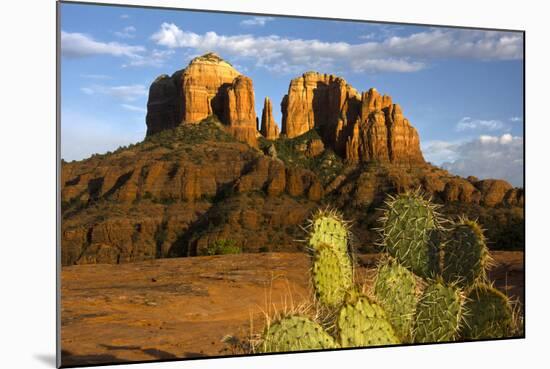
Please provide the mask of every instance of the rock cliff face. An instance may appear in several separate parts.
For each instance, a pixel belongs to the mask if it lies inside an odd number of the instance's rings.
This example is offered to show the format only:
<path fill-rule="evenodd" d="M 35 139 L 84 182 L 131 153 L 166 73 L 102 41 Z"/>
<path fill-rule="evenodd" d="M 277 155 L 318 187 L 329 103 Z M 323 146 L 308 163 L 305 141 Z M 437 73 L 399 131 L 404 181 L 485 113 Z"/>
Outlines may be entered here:
<path fill-rule="evenodd" d="M 150 87 L 148 103 L 147 124 L 147 136 L 184 124 L 198 123 L 210 116 L 215 115 L 228 126 L 228 130 L 239 139 L 256 147 L 256 117 L 254 105 L 254 92 L 251 79 L 242 75 L 228 63 L 214 53 L 208 53 L 192 60 L 184 70 L 176 72 L 170 77 L 163 75 L 157 78 Z"/>
<path fill-rule="evenodd" d="M 147 137 L 143 142 L 78 162 L 63 163 L 61 172 L 62 228 L 62 265 L 94 263 L 120 263 L 175 256 L 192 256 L 207 253 L 211 244 L 221 240 L 231 240 L 248 252 L 302 250 L 302 245 L 294 240 L 304 238 L 300 228 L 313 209 L 329 205 L 343 211 L 347 219 L 359 221 L 356 230 L 358 248 L 371 251 L 376 241 L 377 210 L 388 195 L 418 189 L 431 196 L 449 216 L 465 215 L 479 219 L 491 241 L 500 247 L 522 247 L 524 191 L 501 180 L 459 177 L 425 162 L 421 153 L 418 133 L 391 98 L 372 89 L 360 94 L 343 79 L 332 75 L 309 72 L 293 80 L 282 102 L 282 131 L 287 137 L 280 137 L 273 117 L 271 101 L 266 97 L 261 119 L 261 134 L 269 140 L 259 139 L 253 84 L 251 79 L 238 73 L 232 66 L 213 53 L 193 59 L 186 69 L 157 78 L 150 87 L 147 118 Z"/>
<path fill-rule="evenodd" d="M 241 75 L 235 78 L 230 86 L 227 87 L 225 93 L 225 104 L 224 111 L 226 115 L 224 121 L 228 126 L 230 133 L 239 140 L 246 142 L 253 147 L 257 146 L 257 131 L 256 116 L 254 102 L 254 91 L 252 81 L 250 78 Z"/>
<path fill-rule="evenodd" d="M 273 117 L 271 100 L 267 96 L 264 101 L 264 106 L 262 111 L 262 115 L 260 132 L 266 139 L 271 140 L 276 140 L 279 136 L 279 129 Z"/>
<path fill-rule="evenodd" d="M 392 103 L 391 97 L 380 95 L 374 88 L 360 94 L 342 78 L 331 75 L 309 72 L 291 81 L 288 93 L 281 104 L 283 120 L 282 133 L 291 138 L 298 136 L 316 127 L 320 130 L 325 144 L 332 148 L 341 156 L 352 162 L 374 160 L 395 163 L 418 164 L 424 162 L 417 131 L 404 116 L 399 105 Z"/>
<path fill-rule="evenodd" d="M 224 116 L 224 102 L 226 99 L 225 93 L 227 86 L 231 85 L 236 78 L 241 74 L 229 64 L 213 52 L 193 59 L 183 73 L 183 88 L 184 108 L 183 121 L 186 123 L 198 123 L 210 115 L 215 114 L 220 118 Z"/>

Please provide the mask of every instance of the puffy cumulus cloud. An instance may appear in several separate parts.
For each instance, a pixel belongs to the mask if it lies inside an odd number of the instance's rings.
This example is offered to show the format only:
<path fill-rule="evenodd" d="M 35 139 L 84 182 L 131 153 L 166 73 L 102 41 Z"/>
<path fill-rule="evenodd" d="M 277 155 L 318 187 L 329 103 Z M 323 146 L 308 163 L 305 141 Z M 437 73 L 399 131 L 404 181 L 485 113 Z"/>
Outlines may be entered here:
<path fill-rule="evenodd" d="M 70 57 L 84 57 L 98 55 L 107 55 L 119 57 L 127 57 L 131 58 L 138 57 L 141 53 L 145 52 L 145 48 L 142 46 L 134 46 L 116 42 L 105 42 L 97 41 L 88 35 L 80 33 L 71 33 L 63 31 L 61 33 L 61 51 L 63 56 Z"/>
<path fill-rule="evenodd" d="M 137 100 L 147 95 L 148 91 L 144 85 L 140 84 L 135 84 L 133 85 L 107 86 L 103 85 L 93 85 L 81 88 L 82 92 L 88 95 L 93 95 L 98 94 L 110 96 L 123 101 L 130 102 Z"/>
<path fill-rule="evenodd" d="M 266 25 L 269 22 L 274 20 L 274 18 L 272 17 L 263 17 L 259 16 L 257 17 L 250 18 L 242 21 L 240 23 L 241 26 L 258 26 L 262 27 Z"/>
<path fill-rule="evenodd" d="M 456 126 L 456 130 L 460 132 L 463 131 L 468 131 L 479 130 L 490 131 L 507 130 L 511 128 L 500 120 L 494 120 L 496 119 L 491 120 L 473 119 L 470 117 L 464 117 L 458 122 Z"/>
<path fill-rule="evenodd" d="M 516 186 L 523 187 L 523 137 L 513 136 L 507 133 L 500 136 L 483 135 L 475 140 L 463 142 L 454 142 L 436 141 L 428 143 L 423 148 L 424 154 L 427 160 L 444 168 L 455 174 L 466 177 L 472 175 L 481 178 L 491 178 L 504 179 Z"/>
<path fill-rule="evenodd" d="M 438 140 L 433 141 L 429 141 L 422 144 L 422 150 L 423 154 L 427 160 L 435 164 L 440 164 L 449 161 L 453 161 L 457 159 L 458 155 L 456 148 L 461 144 L 457 142 L 453 142 Z"/>
<path fill-rule="evenodd" d="M 215 51 L 227 57 L 237 58 L 247 58 L 255 61 L 257 66 L 284 73 L 313 68 L 319 64 L 342 68 L 349 68 L 357 72 L 371 71 L 394 72 L 413 72 L 426 68 L 428 59 L 445 58 L 464 58 L 482 60 L 508 60 L 521 59 L 523 55 L 523 39 L 521 35 L 513 33 L 486 31 L 432 29 L 406 36 L 389 36 L 381 40 L 372 40 L 355 44 L 344 42 L 329 42 L 313 39 L 288 38 L 275 35 L 265 36 L 257 36 L 249 34 L 225 35 L 212 32 L 201 34 L 181 29 L 175 23 L 163 23 L 151 37 L 157 44 L 171 49 L 178 48 L 190 48 L 198 52 Z"/>

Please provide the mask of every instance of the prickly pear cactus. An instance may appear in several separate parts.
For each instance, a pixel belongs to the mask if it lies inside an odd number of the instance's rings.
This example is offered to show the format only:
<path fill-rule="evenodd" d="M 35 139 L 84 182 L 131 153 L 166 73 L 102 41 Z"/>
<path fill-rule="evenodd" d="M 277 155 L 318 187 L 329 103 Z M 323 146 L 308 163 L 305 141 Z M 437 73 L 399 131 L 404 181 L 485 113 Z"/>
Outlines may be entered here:
<path fill-rule="evenodd" d="M 383 218 L 382 236 L 384 241 L 383 245 L 387 252 L 394 257 L 404 266 L 408 268 L 421 277 L 428 278 L 434 277 L 438 271 L 439 259 L 439 243 L 434 239 L 439 237 L 439 217 L 436 211 L 436 206 L 425 199 L 417 192 L 410 192 L 390 198 L 386 203 L 386 209 Z"/>
<path fill-rule="evenodd" d="M 457 338 L 458 333 L 462 318 L 462 310 L 463 298 L 459 289 L 453 286 L 446 285 L 441 281 L 436 281 L 425 289 L 420 299 L 416 309 L 413 337 L 415 342 L 427 343 L 451 341 Z"/>
<path fill-rule="evenodd" d="M 309 240 L 309 245 L 315 252 L 319 247 L 321 245 L 325 245 L 327 244 L 333 246 L 335 250 L 343 256 L 348 257 L 348 248 L 349 234 L 348 225 L 336 211 L 332 210 L 320 210 L 311 220 Z"/>
<path fill-rule="evenodd" d="M 400 338 L 402 342 L 410 342 L 412 333 L 412 327 L 414 320 L 414 316 L 418 300 L 416 292 L 416 280 L 414 275 L 407 269 L 394 260 L 388 259 L 379 265 L 374 286 L 374 292 L 377 300 L 384 309 L 396 333 Z"/>
<path fill-rule="evenodd" d="M 465 323 L 461 330 L 461 334 L 464 339 L 476 339 L 501 338 L 510 336 L 513 328 L 513 315 L 511 305 L 509 299 L 502 293 L 493 287 L 485 284 L 476 284 L 469 293 L 465 305 L 465 309 L 469 313 L 465 315 Z"/>
<path fill-rule="evenodd" d="M 322 326 L 307 317 L 299 316 L 287 316 L 269 326 L 265 332 L 263 338 L 263 343 L 261 347 L 261 352 L 283 352 L 309 350 L 326 349 L 337 348 L 338 346 L 334 339 L 324 330 Z"/>
<path fill-rule="evenodd" d="M 452 225 L 447 236 L 447 241 L 444 247 L 444 251 L 442 276 L 448 283 L 456 283 L 463 287 L 470 286 L 477 282 L 482 282 L 486 280 L 486 271 L 491 261 L 483 233 L 479 225 L 475 222 L 463 218 L 457 223 Z"/>
<path fill-rule="evenodd" d="M 336 307 L 342 304 L 347 291 L 353 286 L 353 271 L 351 261 L 348 257 L 343 257 L 330 245 L 324 244 L 320 244 L 315 251 L 312 272 L 312 279 L 317 299 L 323 305 L 330 308 Z"/>
<path fill-rule="evenodd" d="M 371 301 L 365 296 L 354 294 L 355 296 L 348 297 L 346 304 L 340 310 L 337 320 L 337 328 L 339 340 L 341 347 L 360 347 L 398 344 L 401 343 L 388 320 L 384 310 L 379 306 Z"/>

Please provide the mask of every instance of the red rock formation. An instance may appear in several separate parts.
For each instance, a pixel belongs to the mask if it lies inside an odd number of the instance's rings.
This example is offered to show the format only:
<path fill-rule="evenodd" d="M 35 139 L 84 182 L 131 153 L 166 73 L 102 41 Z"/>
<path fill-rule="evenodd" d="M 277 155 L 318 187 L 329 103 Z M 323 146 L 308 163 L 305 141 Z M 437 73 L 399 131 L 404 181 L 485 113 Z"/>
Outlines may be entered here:
<path fill-rule="evenodd" d="M 181 123 L 183 115 L 183 99 L 182 95 L 181 70 L 170 77 L 164 74 L 156 78 L 150 87 L 147 106 L 147 114 L 146 118 L 147 130 L 147 135 L 154 134 L 166 129 L 170 129 L 175 127 Z"/>
<path fill-rule="evenodd" d="M 374 88 L 360 94 L 342 78 L 331 75 L 309 72 L 291 81 L 288 93 L 281 104 L 283 119 L 283 133 L 290 138 L 298 136 L 315 127 L 319 129 L 325 143 L 349 161 L 364 161 L 375 160 L 394 163 L 417 164 L 424 163 L 417 131 L 403 116 L 400 106 L 392 103 L 391 97 L 380 95 Z"/>
<path fill-rule="evenodd" d="M 228 130 L 239 140 L 246 142 L 252 146 L 256 147 L 257 143 L 256 116 L 254 102 L 254 92 L 252 80 L 248 77 L 241 75 L 234 79 L 233 83 L 225 91 L 226 96 L 224 110 L 226 115 L 224 121 L 228 126 Z"/>
<path fill-rule="evenodd" d="M 185 69 L 177 72 L 171 77 L 163 75 L 156 79 L 150 87 L 147 118 L 147 135 L 151 135 L 167 129 L 173 128 L 181 124 L 189 124 L 198 123 L 210 116 L 214 115 L 228 126 L 228 130 L 238 139 L 256 146 L 257 125 L 254 104 L 254 93 L 251 79 L 243 76 L 228 63 L 214 53 L 209 53 L 193 59 Z"/>
<path fill-rule="evenodd" d="M 261 126 L 260 131 L 263 136 L 267 139 L 272 140 L 279 138 L 279 129 L 273 117 L 272 109 L 272 105 L 270 100 L 267 96 L 264 101 L 264 105 L 262 113 Z"/>
<path fill-rule="evenodd" d="M 290 138 L 298 136 L 308 131 L 316 126 L 321 127 L 326 125 L 326 123 L 336 123 L 345 104 L 348 99 L 353 99 L 359 103 L 359 95 L 355 89 L 349 85 L 342 78 L 327 74 L 322 74 L 315 72 L 308 72 L 291 81 L 288 92 L 281 105 L 283 114 L 282 131 L 286 136 Z"/>
<path fill-rule="evenodd" d="M 215 114 L 220 118 L 223 114 L 223 106 L 225 98 L 223 94 L 225 87 L 233 83 L 234 79 L 241 74 L 217 55 L 213 53 L 209 53 L 193 59 L 183 73 L 182 77 L 183 81 L 183 90 L 184 108 L 183 121 L 186 123 L 197 123 L 210 115 Z"/>

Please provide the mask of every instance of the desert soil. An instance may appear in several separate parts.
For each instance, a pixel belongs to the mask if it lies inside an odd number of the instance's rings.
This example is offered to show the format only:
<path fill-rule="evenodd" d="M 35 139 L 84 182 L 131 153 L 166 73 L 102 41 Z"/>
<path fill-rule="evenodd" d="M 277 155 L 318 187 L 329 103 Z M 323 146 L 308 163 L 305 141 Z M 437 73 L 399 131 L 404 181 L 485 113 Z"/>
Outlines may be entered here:
<path fill-rule="evenodd" d="M 309 260 L 308 255 L 295 253 L 267 253 L 168 259 L 117 265 L 100 264 L 63 267 L 61 288 L 62 300 L 61 325 L 62 365 L 76 365 L 173 359 L 207 356 L 230 355 L 235 351 L 222 339 L 228 335 L 244 339 L 260 332 L 265 322 L 265 314 L 292 309 L 310 301 Z M 496 286 L 510 296 L 522 300 L 524 287 L 523 252 L 493 252 L 496 264 L 490 275 Z M 369 285 L 376 261 L 376 255 L 360 255 L 357 279 Z"/>

